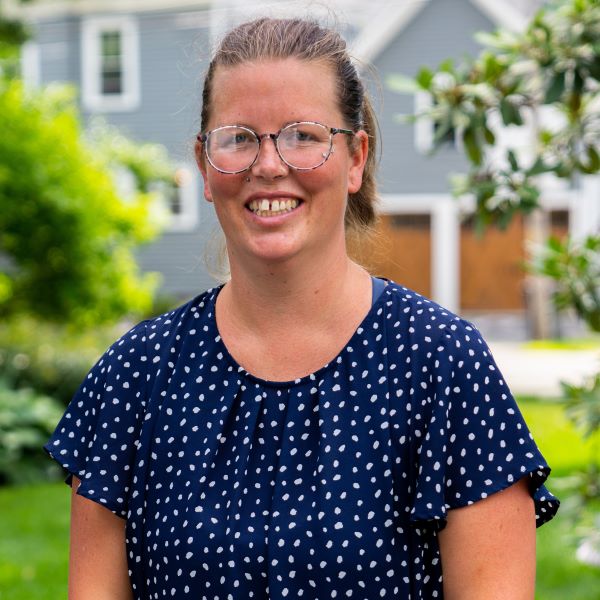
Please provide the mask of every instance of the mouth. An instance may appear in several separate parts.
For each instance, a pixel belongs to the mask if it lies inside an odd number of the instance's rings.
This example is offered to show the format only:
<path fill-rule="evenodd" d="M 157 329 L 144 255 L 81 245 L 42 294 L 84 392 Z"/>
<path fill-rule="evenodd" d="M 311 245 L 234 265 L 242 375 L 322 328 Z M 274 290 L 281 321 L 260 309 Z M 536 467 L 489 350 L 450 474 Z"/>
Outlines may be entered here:
<path fill-rule="evenodd" d="M 297 208 L 302 202 L 301 200 L 288 198 L 274 199 L 264 199 L 255 199 L 246 204 L 246 208 L 258 216 L 263 217 L 270 217 L 279 216 L 291 212 Z"/>

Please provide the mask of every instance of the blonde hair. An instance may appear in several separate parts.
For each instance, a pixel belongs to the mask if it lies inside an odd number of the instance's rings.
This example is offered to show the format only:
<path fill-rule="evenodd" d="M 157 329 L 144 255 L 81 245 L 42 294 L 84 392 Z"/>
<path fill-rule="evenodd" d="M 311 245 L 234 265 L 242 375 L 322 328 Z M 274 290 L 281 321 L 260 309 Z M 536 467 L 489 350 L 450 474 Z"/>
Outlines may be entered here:
<path fill-rule="evenodd" d="M 359 234 L 370 231 L 376 220 L 376 206 L 377 123 L 369 97 L 347 50 L 346 42 L 338 33 L 313 21 L 296 18 L 284 19 L 261 18 L 241 24 L 227 33 L 221 42 L 210 64 L 205 79 L 202 97 L 201 128 L 204 132 L 211 114 L 212 88 L 215 71 L 220 66 L 232 66 L 259 60 L 295 58 L 306 61 L 318 61 L 331 65 L 337 78 L 338 104 L 347 125 L 355 131 L 363 130 L 368 134 L 370 150 L 364 170 L 361 190 L 348 196 L 345 220 L 347 233 Z"/>

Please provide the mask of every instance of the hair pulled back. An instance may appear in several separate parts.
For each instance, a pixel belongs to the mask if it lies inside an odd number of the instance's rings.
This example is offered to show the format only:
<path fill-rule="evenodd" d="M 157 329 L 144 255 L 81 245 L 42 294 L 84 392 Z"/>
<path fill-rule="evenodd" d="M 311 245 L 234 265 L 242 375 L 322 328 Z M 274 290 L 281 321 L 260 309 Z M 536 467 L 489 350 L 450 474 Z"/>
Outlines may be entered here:
<path fill-rule="evenodd" d="M 364 171 L 361 189 L 357 192 L 349 195 L 345 218 L 346 227 L 358 233 L 369 229 L 375 223 L 376 183 L 375 178 L 377 139 L 377 125 L 372 106 L 362 82 L 347 50 L 346 43 L 338 33 L 313 21 L 296 18 L 284 19 L 261 18 L 241 24 L 228 32 L 219 45 L 211 62 L 205 79 L 202 98 L 201 127 L 204 132 L 210 117 L 213 81 L 215 72 L 219 66 L 227 67 L 254 61 L 293 58 L 306 61 L 315 61 L 331 65 L 337 79 L 338 105 L 346 123 L 353 131 L 364 130 L 368 135 L 370 149 Z"/>

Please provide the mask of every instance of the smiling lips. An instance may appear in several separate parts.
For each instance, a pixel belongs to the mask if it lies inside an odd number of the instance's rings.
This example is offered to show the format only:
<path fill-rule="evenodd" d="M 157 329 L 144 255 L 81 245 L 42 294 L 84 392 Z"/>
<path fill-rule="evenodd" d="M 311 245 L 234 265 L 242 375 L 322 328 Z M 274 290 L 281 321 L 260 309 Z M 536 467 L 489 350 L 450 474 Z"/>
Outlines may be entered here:
<path fill-rule="evenodd" d="M 295 199 L 286 198 L 278 199 L 268 199 L 264 198 L 253 200 L 246 205 L 255 214 L 261 217 L 278 216 L 292 211 L 301 203 Z"/>

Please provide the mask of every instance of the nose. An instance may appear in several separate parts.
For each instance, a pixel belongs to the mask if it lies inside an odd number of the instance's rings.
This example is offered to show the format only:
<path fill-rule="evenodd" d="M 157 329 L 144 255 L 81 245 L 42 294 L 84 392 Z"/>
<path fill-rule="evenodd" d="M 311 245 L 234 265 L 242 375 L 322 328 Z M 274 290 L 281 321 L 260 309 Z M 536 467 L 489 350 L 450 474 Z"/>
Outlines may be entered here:
<path fill-rule="evenodd" d="M 250 170 L 254 176 L 270 179 L 286 175 L 289 171 L 289 167 L 280 157 L 276 147 L 276 140 L 269 134 L 263 134 L 261 137 L 261 142 L 258 155 L 256 160 Z"/>

